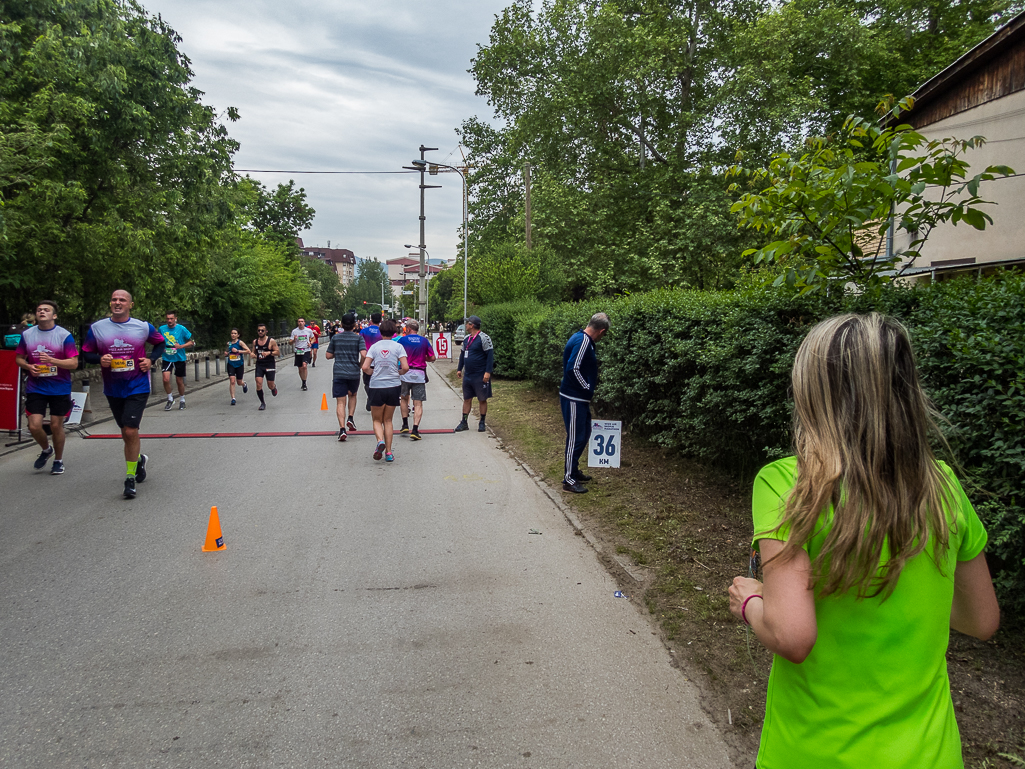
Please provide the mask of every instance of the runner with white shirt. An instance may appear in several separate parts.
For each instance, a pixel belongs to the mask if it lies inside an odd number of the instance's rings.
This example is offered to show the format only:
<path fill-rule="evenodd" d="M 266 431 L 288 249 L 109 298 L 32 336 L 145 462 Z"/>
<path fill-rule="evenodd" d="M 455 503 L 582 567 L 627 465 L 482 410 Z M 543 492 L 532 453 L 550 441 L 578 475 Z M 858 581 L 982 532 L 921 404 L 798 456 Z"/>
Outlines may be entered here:
<path fill-rule="evenodd" d="M 294 366 L 299 369 L 299 374 L 301 381 L 301 388 L 303 392 L 307 390 L 307 379 L 308 365 L 312 359 L 312 347 L 315 336 L 314 332 L 307 327 L 304 319 L 299 317 L 297 328 L 293 329 L 291 335 L 295 356 Z"/>
<path fill-rule="evenodd" d="M 394 320 L 386 319 L 380 323 L 381 340 L 373 344 L 366 353 L 362 369 L 370 378 L 368 391 L 375 435 L 378 441 L 373 456 L 374 460 L 380 460 L 383 454 L 388 462 L 395 461 L 391 449 L 394 429 L 392 420 L 395 409 L 400 404 L 401 376 L 409 372 L 405 347 L 392 339 L 398 327 Z"/>

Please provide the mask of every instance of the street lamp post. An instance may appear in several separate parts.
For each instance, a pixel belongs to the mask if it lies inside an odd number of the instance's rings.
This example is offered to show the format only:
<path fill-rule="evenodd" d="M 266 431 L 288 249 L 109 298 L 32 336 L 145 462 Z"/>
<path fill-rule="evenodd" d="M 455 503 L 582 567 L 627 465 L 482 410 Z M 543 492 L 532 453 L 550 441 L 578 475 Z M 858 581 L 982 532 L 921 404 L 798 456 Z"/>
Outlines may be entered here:
<path fill-rule="evenodd" d="M 467 315 L 468 259 L 468 198 L 467 181 L 465 173 L 460 169 L 446 164 L 425 160 L 421 150 L 421 159 L 412 161 L 413 165 L 421 172 L 421 187 L 423 187 L 423 173 L 428 165 L 445 168 L 457 173 L 461 178 L 463 186 L 463 208 L 464 230 L 464 309 L 463 322 L 465 323 Z"/>
<path fill-rule="evenodd" d="M 426 147 L 421 144 L 419 148 L 420 152 L 420 159 L 412 161 L 416 168 L 404 167 L 420 171 L 420 241 L 419 245 L 420 253 L 419 279 L 422 286 L 425 273 L 425 209 L 424 190 L 428 188 L 437 188 L 441 185 L 425 185 L 424 174 L 427 168 L 427 162 L 424 155 L 425 151 L 434 151 L 439 148 Z M 418 310 L 421 322 L 425 322 L 423 316 L 426 309 L 425 304 L 425 297 L 421 297 Z"/>
<path fill-rule="evenodd" d="M 426 297 L 424 304 L 424 316 L 421 321 L 426 325 L 429 324 L 429 293 L 425 287 L 425 282 L 422 276 L 418 282 L 418 292 Z M 430 277 L 429 252 L 425 247 L 422 251 L 427 254 L 428 261 L 426 277 L 428 282 Z M 404 247 L 408 249 L 415 247 L 409 244 L 404 244 Z M 409 256 L 416 256 L 412 252 Z"/>

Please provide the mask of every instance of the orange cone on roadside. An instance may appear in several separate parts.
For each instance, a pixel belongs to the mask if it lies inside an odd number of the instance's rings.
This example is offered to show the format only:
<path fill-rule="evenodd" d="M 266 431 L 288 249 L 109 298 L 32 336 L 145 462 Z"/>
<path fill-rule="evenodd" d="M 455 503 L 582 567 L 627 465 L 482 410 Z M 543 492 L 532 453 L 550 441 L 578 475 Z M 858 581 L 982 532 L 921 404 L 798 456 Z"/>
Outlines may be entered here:
<path fill-rule="evenodd" d="M 321 410 L 323 411 L 327 411 L 328 409 L 328 405 L 326 393 L 322 395 Z"/>
<path fill-rule="evenodd" d="M 211 510 L 205 544 L 201 547 L 203 552 L 212 552 L 226 549 L 224 542 L 218 515 L 217 507 L 213 506 Z"/>

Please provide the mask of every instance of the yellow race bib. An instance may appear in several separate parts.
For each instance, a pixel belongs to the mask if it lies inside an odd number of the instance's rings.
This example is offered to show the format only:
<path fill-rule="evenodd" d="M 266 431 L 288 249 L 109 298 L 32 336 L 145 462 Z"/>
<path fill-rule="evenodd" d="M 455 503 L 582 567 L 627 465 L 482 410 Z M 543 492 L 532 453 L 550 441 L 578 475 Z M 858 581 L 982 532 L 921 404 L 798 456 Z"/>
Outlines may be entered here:
<path fill-rule="evenodd" d="M 122 359 L 114 358 L 111 362 L 111 367 L 112 371 L 123 373 L 130 372 L 135 370 L 135 359 Z"/>

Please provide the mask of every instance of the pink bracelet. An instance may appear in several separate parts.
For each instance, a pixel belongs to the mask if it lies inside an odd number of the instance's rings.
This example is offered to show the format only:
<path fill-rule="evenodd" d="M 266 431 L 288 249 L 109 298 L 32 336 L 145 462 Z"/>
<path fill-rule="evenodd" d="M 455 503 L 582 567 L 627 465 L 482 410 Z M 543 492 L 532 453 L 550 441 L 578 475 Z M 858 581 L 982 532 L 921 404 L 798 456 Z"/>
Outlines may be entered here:
<path fill-rule="evenodd" d="M 764 600 L 762 594 L 752 594 L 745 599 L 742 605 L 741 612 L 742 619 L 746 625 L 750 626 L 750 622 L 746 618 L 746 607 L 750 600 L 754 598 L 758 598 Z"/>

